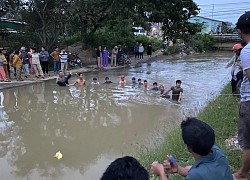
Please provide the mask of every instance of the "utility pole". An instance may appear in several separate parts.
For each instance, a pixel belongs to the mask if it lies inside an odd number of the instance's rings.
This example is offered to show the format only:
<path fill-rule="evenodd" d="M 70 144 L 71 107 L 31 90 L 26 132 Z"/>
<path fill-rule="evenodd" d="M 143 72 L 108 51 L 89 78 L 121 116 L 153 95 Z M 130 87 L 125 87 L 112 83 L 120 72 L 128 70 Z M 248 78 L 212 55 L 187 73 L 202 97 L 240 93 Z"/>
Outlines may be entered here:
<path fill-rule="evenodd" d="M 214 10 L 214 5 L 213 3 L 212 12 L 212 18 L 213 20 Z"/>

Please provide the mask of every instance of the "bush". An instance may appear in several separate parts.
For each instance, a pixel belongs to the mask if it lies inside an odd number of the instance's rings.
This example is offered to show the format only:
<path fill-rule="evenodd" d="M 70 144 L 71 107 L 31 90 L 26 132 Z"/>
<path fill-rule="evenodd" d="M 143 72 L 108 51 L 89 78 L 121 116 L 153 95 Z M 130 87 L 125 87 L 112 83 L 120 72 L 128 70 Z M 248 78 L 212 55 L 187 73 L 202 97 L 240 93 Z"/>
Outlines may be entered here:
<path fill-rule="evenodd" d="M 188 41 L 188 42 L 191 46 L 192 47 L 193 47 L 195 51 L 200 52 L 206 51 L 210 51 L 214 48 L 213 47 L 217 41 L 216 38 L 208 34 L 198 34 L 191 36 L 191 37 Z"/>
<path fill-rule="evenodd" d="M 163 55 L 170 55 L 177 54 L 181 52 L 181 49 L 178 44 L 174 44 L 173 46 L 169 46 L 163 53 Z"/>

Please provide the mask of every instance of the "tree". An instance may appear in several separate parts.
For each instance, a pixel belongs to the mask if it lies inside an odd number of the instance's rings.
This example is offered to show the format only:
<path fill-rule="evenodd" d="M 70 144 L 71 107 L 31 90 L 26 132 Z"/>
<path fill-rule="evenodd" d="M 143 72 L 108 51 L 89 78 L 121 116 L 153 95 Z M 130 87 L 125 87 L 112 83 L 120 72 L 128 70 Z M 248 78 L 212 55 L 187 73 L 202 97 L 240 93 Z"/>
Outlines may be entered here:
<path fill-rule="evenodd" d="M 190 27 L 190 23 L 188 23 L 188 19 L 193 15 L 197 15 L 199 10 L 197 6 L 193 1 L 194 0 L 170 0 L 166 1 L 162 0 L 156 0 L 152 1 L 150 0 L 146 0 L 143 6 L 139 7 L 139 10 L 141 14 L 145 14 L 145 12 L 148 12 L 144 16 L 149 19 L 147 20 L 150 22 L 162 23 L 163 36 L 164 40 L 167 36 L 172 37 L 183 37 L 186 33 L 190 33 L 190 29 L 187 28 Z"/>
<path fill-rule="evenodd" d="M 28 27 L 26 31 L 29 34 L 34 37 L 38 37 L 40 41 L 40 45 L 44 46 L 46 49 L 50 49 L 58 43 L 59 36 L 63 35 L 64 32 L 65 34 L 65 26 L 67 23 L 67 18 L 66 18 L 68 3 L 70 3 L 66 0 L 28 0 L 24 5 L 22 10 L 20 12 L 23 21 L 27 22 Z"/>
<path fill-rule="evenodd" d="M 8 13 L 10 13 L 14 11 L 19 5 L 20 1 L 18 0 L 0 0 L 0 17 L 1 17 L 7 14 Z"/>

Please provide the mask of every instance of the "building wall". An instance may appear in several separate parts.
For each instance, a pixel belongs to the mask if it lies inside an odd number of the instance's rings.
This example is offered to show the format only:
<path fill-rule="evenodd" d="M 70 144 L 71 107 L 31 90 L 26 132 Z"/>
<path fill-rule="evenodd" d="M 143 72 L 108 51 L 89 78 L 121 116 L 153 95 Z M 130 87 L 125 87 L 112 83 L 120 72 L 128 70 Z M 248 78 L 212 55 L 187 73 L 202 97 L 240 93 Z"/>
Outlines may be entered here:
<path fill-rule="evenodd" d="M 190 18 L 189 22 L 194 23 L 199 23 L 203 24 L 203 29 L 202 27 L 201 33 L 210 33 L 212 31 L 214 33 L 220 33 L 222 28 L 222 22 L 220 21 L 209 19 L 204 18 L 200 17 L 193 17 L 191 18 Z"/>

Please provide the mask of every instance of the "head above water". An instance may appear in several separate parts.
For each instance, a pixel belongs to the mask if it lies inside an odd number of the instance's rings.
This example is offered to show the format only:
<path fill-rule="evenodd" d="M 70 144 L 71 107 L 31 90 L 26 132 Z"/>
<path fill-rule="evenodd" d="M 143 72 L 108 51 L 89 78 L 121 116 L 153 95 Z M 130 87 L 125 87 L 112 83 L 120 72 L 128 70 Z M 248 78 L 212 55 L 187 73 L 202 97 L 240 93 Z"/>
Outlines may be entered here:
<path fill-rule="evenodd" d="M 164 86 L 162 85 L 159 86 L 160 91 L 164 91 Z"/>
<path fill-rule="evenodd" d="M 119 158 L 112 162 L 108 167 L 101 178 L 101 180 L 149 180 L 149 176 L 147 171 L 135 158 L 128 156 L 120 158 Z"/>
<path fill-rule="evenodd" d="M 211 149 L 215 143 L 215 136 L 214 131 L 209 125 L 202 121 L 195 118 L 188 118 L 188 119 L 182 122 L 181 124 L 182 134 L 182 138 L 188 149 L 191 153 L 195 153 L 202 156 L 208 155 L 211 150 Z"/>
<path fill-rule="evenodd" d="M 108 81 L 109 79 L 109 77 L 105 77 L 105 80 Z"/>
<path fill-rule="evenodd" d="M 79 73 L 78 75 L 80 79 L 81 78 L 82 80 L 83 76 L 83 73 Z"/>
<path fill-rule="evenodd" d="M 59 73 L 59 77 L 63 77 L 64 75 L 63 71 L 60 70 Z"/>
<path fill-rule="evenodd" d="M 123 76 L 122 74 L 120 78 L 122 79 L 120 80 L 122 80 L 126 79 L 125 78 L 124 74 Z"/>
<path fill-rule="evenodd" d="M 94 76 L 93 81 L 96 82 L 97 80 L 96 76 L 95 78 Z"/>
<path fill-rule="evenodd" d="M 141 79 L 139 77 L 138 82 L 141 82 Z"/>

